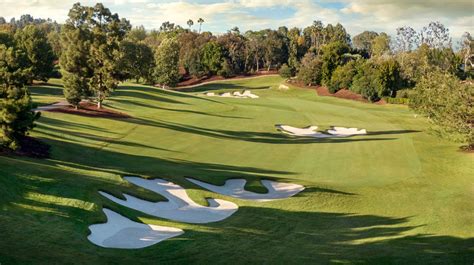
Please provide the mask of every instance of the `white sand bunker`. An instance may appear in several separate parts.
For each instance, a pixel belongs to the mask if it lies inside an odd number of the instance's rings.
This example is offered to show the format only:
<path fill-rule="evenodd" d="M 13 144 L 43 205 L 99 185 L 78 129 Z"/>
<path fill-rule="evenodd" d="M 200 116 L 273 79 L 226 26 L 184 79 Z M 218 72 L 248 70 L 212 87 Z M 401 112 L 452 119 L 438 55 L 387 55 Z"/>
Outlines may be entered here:
<path fill-rule="evenodd" d="M 347 136 L 356 135 L 362 135 L 367 134 L 366 130 L 364 129 L 359 130 L 356 128 L 335 127 L 334 127 L 331 127 L 333 128 L 327 131 L 329 134 L 336 135 L 349 135 Z"/>
<path fill-rule="evenodd" d="M 232 92 L 227 92 L 220 94 L 216 94 L 213 92 L 208 92 L 203 95 L 210 96 L 224 97 L 231 98 L 249 98 L 254 99 L 259 98 L 259 96 L 254 94 L 249 90 L 244 90 L 243 94 L 239 91 Z"/>
<path fill-rule="evenodd" d="M 268 201 L 280 199 L 284 199 L 295 195 L 300 192 L 304 190 L 304 186 L 296 184 L 288 183 L 284 183 L 267 180 L 262 180 L 261 183 L 268 189 L 268 193 L 263 194 L 246 191 L 244 188 L 246 181 L 245 179 L 231 179 L 227 180 L 223 186 L 218 186 L 203 182 L 195 179 L 187 178 L 187 180 L 197 185 L 214 192 L 225 195 L 241 199 L 259 201 Z"/>
<path fill-rule="evenodd" d="M 181 229 L 169 227 L 143 224 L 132 221 L 125 217 L 108 209 L 103 209 L 103 211 L 107 217 L 107 223 L 101 224 L 97 224 L 89 226 L 91 233 L 88 237 L 89 240 L 96 245 L 107 248 L 134 249 L 142 248 L 150 246 L 167 239 L 178 236 L 185 232 Z"/>
<path fill-rule="evenodd" d="M 207 223 L 220 221 L 229 217 L 238 210 L 238 206 L 231 202 L 218 199 L 208 199 L 209 207 L 202 206 L 194 202 L 187 194 L 185 189 L 178 185 L 161 179 L 155 179 L 151 180 L 135 177 L 125 177 L 125 179 L 134 184 L 162 195 L 168 199 L 168 201 L 152 202 L 146 201 L 124 193 L 125 200 L 120 199 L 102 191 L 100 194 L 119 204 L 145 213 L 154 216 L 171 220 L 189 223 Z"/>
<path fill-rule="evenodd" d="M 316 126 L 310 126 L 302 128 L 299 128 L 286 125 L 274 125 L 277 129 L 286 134 L 303 137 L 324 138 L 343 137 L 347 137 L 355 135 L 362 135 L 367 133 L 365 129 L 359 130 L 356 128 L 334 127 L 330 127 L 333 128 L 324 133 L 317 131 L 318 127 Z"/>

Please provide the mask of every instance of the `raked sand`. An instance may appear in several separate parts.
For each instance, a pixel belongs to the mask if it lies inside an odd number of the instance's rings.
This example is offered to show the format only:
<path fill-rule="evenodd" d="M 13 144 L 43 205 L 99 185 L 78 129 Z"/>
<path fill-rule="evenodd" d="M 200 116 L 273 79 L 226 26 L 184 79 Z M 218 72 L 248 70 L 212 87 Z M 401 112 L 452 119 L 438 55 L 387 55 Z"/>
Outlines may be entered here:
<path fill-rule="evenodd" d="M 126 180 L 136 185 L 157 193 L 165 197 L 169 201 L 152 202 L 140 199 L 124 193 L 125 201 L 114 196 L 104 192 L 100 192 L 100 194 L 113 201 L 119 204 L 142 212 L 153 216 L 181 222 L 192 223 L 207 223 L 220 221 L 229 217 L 238 210 L 238 206 L 234 203 L 218 199 L 208 199 L 209 207 L 203 206 L 196 203 L 188 196 L 185 189 L 178 185 L 161 179 L 155 179 L 149 180 L 136 177 L 125 177 Z"/>
<path fill-rule="evenodd" d="M 261 180 L 262 185 L 268 189 L 268 193 L 263 194 L 251 192 L 244 189 L 246 183 L 246 179 L 231 179 L 227 180 L 223 186 L 219 186 L 207 183 L 191 178 L 187 178 L 187 180 L 197 185 L 214 192 L 225 195 L 241 199 L 248 200 L 259 201 L 261 202 L 266 201 L 270 201 L 280 199 L 284 199 L 295 195 L 304 190 L 304 186 L 298 184 L 277 182 L 268 180 Z"/>
<path fill-rule="evenodd" d="M 255 94 L 253 94 L 250 90 L 246 90 L 242 93 L 239 91 L 230 92 L 226 92 L 221 94 L 217 94 L 213 92 L 207 92 L 203 94 L 207 96 L 217 97 L 236 98 L 249 98 L 254 99 L 259 98 L 259 96 Z"/>
<path fill-rule="evenodd" d="M 167 239 L 178 236 L 185 232 L 181 229 L 170 227 L 150 225 L 134 222 L 123 216 L 108 209 L 102 209 L 107 218 L 107 222 L 102 224 L 96 224 L 89 226 L 91 233 L 87 239 L 96 245 L 107 248 L 132 249 L 144 248 L 150 246 Z"/>
<path fill-rule="evenodd" d="M 276 128 L 283 133 L 294 136 L 302 137 L 325 138 L 330 138 L 347 137 L 357 135 L 363 135 L 367 133 L 365 129 L 358 130 L 360 129 L 354 128 L 336 127 L 332 127 L 324 133 L 319 131 L 315 131 L 319 128 L 316 126 L 310 126 L 302 128 L 293 127 L 288 125 L 275 125 Z"/>

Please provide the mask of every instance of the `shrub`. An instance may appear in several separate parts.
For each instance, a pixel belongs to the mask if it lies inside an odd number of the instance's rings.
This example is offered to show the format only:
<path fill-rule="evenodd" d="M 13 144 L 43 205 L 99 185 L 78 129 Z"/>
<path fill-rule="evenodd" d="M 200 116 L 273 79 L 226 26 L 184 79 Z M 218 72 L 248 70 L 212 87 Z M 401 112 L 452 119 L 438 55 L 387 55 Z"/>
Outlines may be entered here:
<path fill-rule="evenodd" d="M 345 88 L 349 88 L 352 84 L 352 81 L 354 77 L 357 73 L 356 65 L 358 61 L 352 61 L 342 66 L 337 67 L 335 71 L 333 73 L 328 88 L 330 93 L 334 93 L 341 89 Z"/>
<path fill-rule="evenodd" d="M 293 72 L 291 68 L 286 64 L 283 64 L 279 70 L 279 73 L 281 77 L 285 78 L 289 78 L 293 76 Z"/>
<path fill-rule="evenodd" d="M 321 84 L 321 80 L 322 74 L 321 76 L 322 62 L 312 53 L 308 53 L 303 57 L 298 73 L 298 79 L 302 81 L 306 84 L 311 85 L 317 84 Z"/>
<path fill-rule="evenodd" d="M 383 100 L 388 103 L 391 104 L 401 104 L 408 105 L 409 103 L 409 99 L 407 98 L 398 98 L 384 97 Z"/>
<path fill-rule="evenodd" d="M 343 55 L 349 52 L 351 48 L 347 44 L 337 41 L 336 42 L 332 42 L 323 46 L 322 49 L 322 54 L 321 58 L 322 62 L 322 80 L 323 84 L 328 85 L 331 79 L 332 74 L 335 69 L 339 66 L 343 64 L 345 60 Z"/>
<path fill-rule="evenodd" d="M 379 98 L 377 91 L 381 90 L 382 85 L 378 77 L 378 71 L 376 65 L 371 61 L 366 61 L 357 68 L 357 73 L 354 77 L 350 90 L 356 93 L 360 94 L 365 98 L 372 102 L 377 101 Z"/>
<path fill-rule="evenodd" d="M 412 95 L 414 91 L 412 88 L 405 88 L 407 89 L 402 89 L 397 91 L 396 94 L 396 98 L 410 98 Z"/>
<path fill-rule="evenodd" d="M 216 73 L 219 75 L 225 78 L 231 77 L 233 75 L 231 67 L 227 60 L 224 59 L 221 64 L 221 69 Z"/>
<path fill-rule="evenodd" d="M 440 71 L 434 71 L 421 78 L 415 87 L 413 95 L 410 100 L 409 106 L 417 112 L 427 116 L 435 125 L 435 130 L 447 136 L 451 139 L 468 143 L 471 148 L 474 144 L 474 128 L 473 128 L 474 114 L 473 107 L 474 87 L 473 83 L 467 82 L 462 83 L 454 75 Z"/>

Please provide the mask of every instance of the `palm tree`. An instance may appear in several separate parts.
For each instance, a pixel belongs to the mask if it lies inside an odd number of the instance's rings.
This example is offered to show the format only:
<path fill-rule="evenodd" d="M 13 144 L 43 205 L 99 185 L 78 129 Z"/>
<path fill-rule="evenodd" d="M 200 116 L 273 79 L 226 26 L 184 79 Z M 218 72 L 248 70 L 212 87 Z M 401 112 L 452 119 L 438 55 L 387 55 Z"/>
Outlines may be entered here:
<path fill-rule="evenodd" d="M 200 18 L 199 18 L 197 22 L 200 24 L 199 29 L 199 33 L 201 33 L 201 27 L 204 22 L 204 19 Z"/>
<path fill-rule="evenodd" d="M 193 20 L 191 19 L 190 18 L 187 22 L 187 25 L 189 26 L 190 30 L 191 28 L 194 24 Z"/>

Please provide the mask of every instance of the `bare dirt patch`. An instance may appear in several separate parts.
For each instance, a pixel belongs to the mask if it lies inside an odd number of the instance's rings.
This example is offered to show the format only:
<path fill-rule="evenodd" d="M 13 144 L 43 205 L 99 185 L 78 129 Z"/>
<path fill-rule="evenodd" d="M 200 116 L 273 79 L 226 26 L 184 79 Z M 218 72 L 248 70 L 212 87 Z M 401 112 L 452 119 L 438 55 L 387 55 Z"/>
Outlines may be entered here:
<path fill-rule="evenodd" d="M 288 84 L 302 88 L 312 89 L 316 90 L 317 94 L 320 96 L 330 96 L 339 98 L 344 99 L 352 100 L 367 103 L 372 103 L 366 99 L 361 95 L 353 92 L 347 89 L 342 89 L 333 94 L 330 93 L 327 87 L 321 86 L 308 86 L 304 84 L 301 82 L 294 81 Z M 382 99 L 374 103 L 378 105 L 383 105 L 388 104 Z"/>
<path fill-rule="evenodd" d="M 122 119 L 131 118 L 131 116 L 125 113 L 120 112 L 102 107 L 101 109 L 98 109 L 96 104 L 89 102 L 80 102 L 80 106 L 77 110 L 72 106 L 60 106 L 60 107 L 48 110 L 46 111 L 64 113 L 77 115 L 89 117 L 98 117 L 105 118 Z"/>

